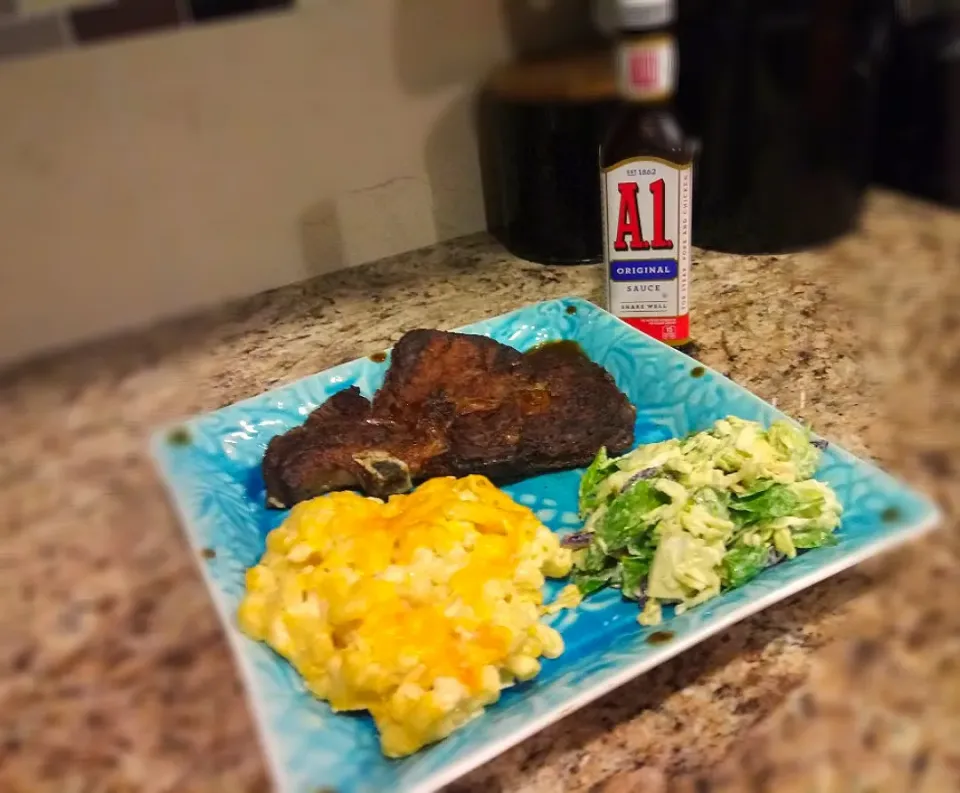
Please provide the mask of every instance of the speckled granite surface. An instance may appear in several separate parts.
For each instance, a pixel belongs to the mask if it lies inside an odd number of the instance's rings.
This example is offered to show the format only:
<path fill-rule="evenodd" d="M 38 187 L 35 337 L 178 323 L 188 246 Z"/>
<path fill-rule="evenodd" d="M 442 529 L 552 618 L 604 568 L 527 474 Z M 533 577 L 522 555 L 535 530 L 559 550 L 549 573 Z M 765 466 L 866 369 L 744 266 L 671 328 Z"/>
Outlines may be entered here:
<path fill-rule="evenodd" d="M 960 216 L 891 195 L 872 196 L 862 231 L 822 251 L 779 257 L 696 256 L 694 324 L 702 359 L 856 451 L 868 452 L 937 496 L 949 514 L 943 532 L 840 576 L 727 631 L 526 742 L 451 787 L 456 791 L 697 791 L 746 789 L 779 791 L 958 790 L 960 780 L 960 548 L 956 528 L 960 449 Z M 148 430 L 156 424 L 224 404 L 383 347 L 414 326 L 452 327 L 544 298 L 575 294 L 600 301 L 601 283 L 598 267 L 553 269 L 516 261 L 482 235 L 259 296 L 200 318 L 86 348 L 0 375 L 0 708 L 0 790 L 13 793 L 146 791 L 267 791 L 265 770 L 231 659 L 198 574 L 144 453 Z"/>

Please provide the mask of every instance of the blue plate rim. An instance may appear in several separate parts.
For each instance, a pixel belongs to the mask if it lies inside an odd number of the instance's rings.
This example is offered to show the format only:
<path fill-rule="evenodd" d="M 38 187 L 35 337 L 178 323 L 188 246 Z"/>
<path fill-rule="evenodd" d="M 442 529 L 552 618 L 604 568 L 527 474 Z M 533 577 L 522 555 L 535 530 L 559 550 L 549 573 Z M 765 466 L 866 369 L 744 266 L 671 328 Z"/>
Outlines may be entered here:
<path fill-rule="evenodd" d="M 944 517 L 941 509 L 926 494 L 911 487 L 911 494 L 924 504 L 925 514 L 922 519 L 899 527 L 895 533 L 881 536 L 834 560 L 824 563 L 802 576 L 747 602 L 723 616 L 714 618 L 676 640 L 662 646 L 581 691 L 564 702 L 548 709 L 496 740 L 483 745 L 437 770 L 405 789 L 408 793 L 431 793 L 459 778 L 539 732 L 639 676 L 736 623 L 864 561 L 935 530 Z M 243 651 L 242 642 L 249 641 L 235 626 L 234 617 L 204 559 L 198 538 L 186 527 L 192 524 L 192 518 L 177 489 L 168 436 L 172 430 L 191 427 L 195 422 L 223 411 L 245 406 L 286 389 L 301 380 L 355 365 L 364 355 L 300 378 L 280 383 L 267 390 L 215 409 L 163 424 L 151 431 L 148 443 L 151 460 L 193 554 L 194 563 L 201 574 L 240 672 L 246 700 L 252 713 L 256 732 L 270 775 L 282 793 L 293 789 L 277 743 L 281 737 L 271 730 L 265 703 L 258 694 L 259 684 L 253 664 Z M 567 297 L 525 304 L 512 310 L 453 329 L 458 332 L 469 331 L 479 323 L 499 320 L 532 307 L 551 304 L 580 306 L 634 330 L 631 326 L 590 301 L 580 297 Z M 655 339 L 644 337 L 648 343 L 667 349 L 740 389 L 759 405 L 768 408 L 772 405 L 716 370 L 681 351 Z M 833 450 L 850 463 L 867 463 L 891 485 L 901 489 L 904 485 L 869 458 L 860 458 L 832 441 Z M 392 346 L 381 351 L 390 353 Z"/>

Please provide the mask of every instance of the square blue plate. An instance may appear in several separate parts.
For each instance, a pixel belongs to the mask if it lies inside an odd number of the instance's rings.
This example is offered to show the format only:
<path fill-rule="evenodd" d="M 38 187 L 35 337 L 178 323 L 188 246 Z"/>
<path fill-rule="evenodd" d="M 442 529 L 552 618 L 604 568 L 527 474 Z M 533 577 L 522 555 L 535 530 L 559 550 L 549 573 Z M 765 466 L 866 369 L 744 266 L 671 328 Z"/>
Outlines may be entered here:
<path fill-rule="evenodd" d="M 939 512 L 930 502 L 870 464 L 831 444 L 816 476 L 834 486 L 845 509 L 838 545 L 812 550 L 770 569 L 740 589 L 725 594 L 664 623 L 674 635 L 667 644 L 647 644 L 651 629 L 637 625 L 637 604 L 624 602 L 614 590 L 587 599 L 579 608 L 552 617 L 568 648 L 558 660 L 546 661 L 538 679 L 509 690 L 481 716 L 444 741 L 401 761 L 383 758 L 372 721 L 365 716 L 338 715 L 306 692 L 293 668 L 267 648 L 241 635 L 233 618 L 243 591 L 245 569 L 259 561 L 266 535 L 287 513 L 266 510 L 259 466 L 268 439 L 304 421 L 308 413 L 342 388 L 356 384 L 367 397 L 378 388 L 389 363 L 364 357 L 155 434 L 151 448 L 166 481 L 238 659 L 279 792 L 312 793 L 319 788 L 345 793 L 435 790 L 535 732 L 735 622 L 891 546 L 935 526 Z M 638 332 L 592 304 L 577 298 L 543 302 L 461 329 L 491 337 L 522 350 L 550 340 L 574 340 L 611 373 L 638 410 L 637 442 L 646 443 L 705 429 L 717 419 L 731 414 L 768 423 L 784 415 L 749 392 L 686 356 Z M 546 525 L 561 533 L 577 529 L 576 496 L 581 470 L 535 477 L 505 488 L 517 501 L 529 505 Z"/>

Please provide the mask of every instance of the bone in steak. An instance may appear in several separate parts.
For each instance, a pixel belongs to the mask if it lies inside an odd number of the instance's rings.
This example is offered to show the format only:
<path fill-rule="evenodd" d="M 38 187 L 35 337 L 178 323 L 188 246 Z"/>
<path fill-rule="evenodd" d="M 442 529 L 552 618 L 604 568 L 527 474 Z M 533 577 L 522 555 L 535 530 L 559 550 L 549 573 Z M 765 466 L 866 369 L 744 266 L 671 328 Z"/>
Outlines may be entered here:
<path fill-rule="evenodd" d="M 339 392 L 310 414 L 306 423 L 270 440 L 262 463 L 269 507 L 282 508 L 333 490 L 356 489 L 380 497 L 409 490 L 413 482 L 436 476 L 480 474 L 499 481 L 589 464 L 602 445 L 612 456 L 626 452 L 633 444 L 635 410 L 604 368 L 590 361 L 579 346 L 568 342 L 547 344 L 524 353 L 483 336 L 428 330 L 407 332 L 394 347 L 385 380 L 371 402 L 354 386 Z"/>

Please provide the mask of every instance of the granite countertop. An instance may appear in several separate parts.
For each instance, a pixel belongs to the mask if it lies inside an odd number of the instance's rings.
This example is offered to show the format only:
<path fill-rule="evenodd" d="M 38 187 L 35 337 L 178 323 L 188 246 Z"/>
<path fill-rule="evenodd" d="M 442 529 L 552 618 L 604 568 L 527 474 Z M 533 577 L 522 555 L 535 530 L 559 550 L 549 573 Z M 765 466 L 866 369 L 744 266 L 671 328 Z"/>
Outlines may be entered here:
<path fill-rule="evenodd" d="M 934 791 L 960 789 L 960 577 L 955 466 L 960 464 L 960 216 L 883 192 L 870 196 L 862 230 L 820 251 L 773 257 L 744 257 L 696 252 L 694 326 L 701 359 L 853 450 L 869 454 L 934 495 L 948 512 L 944 530 L 813 588 L 724 632 L 541 733 L 452 786 L 454 791 L 715 791 L 719 790 Z M 266 791 L 265 768 L 231 657 L 193 560 L 145 454 L 149 428 L 195 412 L 209 410 L 386 346 L 412 326 L 453 327 L 541 299 L 570 295 L 602 300 L 599 267 L 549 268 L 516 260 L 482 234 L 271 292 L 192 319 L 65 353 L 0 374 L 0 500 L 5 508 L 0 541 L 0 789 L 14 793 Z"/>

